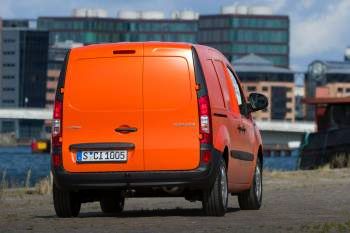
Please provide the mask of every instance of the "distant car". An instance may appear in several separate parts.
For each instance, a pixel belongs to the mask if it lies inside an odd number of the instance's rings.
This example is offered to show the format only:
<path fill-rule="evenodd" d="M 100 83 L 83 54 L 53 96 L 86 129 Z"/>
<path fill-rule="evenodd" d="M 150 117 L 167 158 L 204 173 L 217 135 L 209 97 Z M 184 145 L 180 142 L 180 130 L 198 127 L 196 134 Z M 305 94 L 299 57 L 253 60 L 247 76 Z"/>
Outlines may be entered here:
<path fill-rule="evenodd" d="M 253 93 L 246 99 L 239 80 L 230 63 L 221 53 L 211 47 L 181 43 L 144 42 L 146 43 L 121 43 L 93 45 L 72 49 L 67 56 L 65 63 L 60 75 L 55 102 L 52 135 L 52 171 L 54 175 L 53 198 L 56 214 L 60 217 L 71 217 L 79 215 L 81 203 L 99 201 L 103 213 L 119 212 L 123 210 L 125 197 L 143 197 L 182 196 L 191 201 L 202 201 L 205 214 L 212 216 L 223 216 L 227 210 L 228 194 L 237 195 L 241 209 L 259 209 L 262 201 L 262 168 L 263 160 L 261 136 L 251 117 L 251 112 L 266 108 L 268 103 L 267 98 L 261 94 Z"/>

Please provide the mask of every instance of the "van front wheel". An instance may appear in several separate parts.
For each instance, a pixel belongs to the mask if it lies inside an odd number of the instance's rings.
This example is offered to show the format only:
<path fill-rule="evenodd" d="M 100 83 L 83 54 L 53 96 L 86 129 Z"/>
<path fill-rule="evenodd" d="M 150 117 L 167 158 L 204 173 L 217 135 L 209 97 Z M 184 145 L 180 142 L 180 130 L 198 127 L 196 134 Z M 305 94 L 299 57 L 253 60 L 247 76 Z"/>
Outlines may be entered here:
<path fill-rule="evenodd" d="M 225 161 L 221 158 L 219 169 L 214 184 L 209 190 L 205 191 L 204 191 L 202 203 L 205 215 L 210 216 L 224 216 L 226 212 L 227 208 L 228 200 L 228 189 L 226 169 Z"/>
<path fill-rule="evenodd" d="M 77 217 L 80 211 L 81 206 L 81 202 L 78 197 L 76 193 L 64 190 L 59 189 L 54 183 L 53 185 L 53 198 L 55 211 L 57 216 L 62 218 Z"/>

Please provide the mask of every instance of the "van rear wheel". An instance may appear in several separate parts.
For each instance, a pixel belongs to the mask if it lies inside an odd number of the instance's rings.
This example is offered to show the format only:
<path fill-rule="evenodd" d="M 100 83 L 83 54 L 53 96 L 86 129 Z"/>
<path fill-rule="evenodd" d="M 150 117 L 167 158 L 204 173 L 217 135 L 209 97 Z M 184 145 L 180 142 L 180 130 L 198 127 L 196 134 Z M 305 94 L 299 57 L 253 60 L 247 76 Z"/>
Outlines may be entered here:
<path fill-rule="evenodd" d="M 81 206 L 81 202 L 78 197 L 76 193 L 64 190 L 59 189 L 54 183 L 53 185 L 53 194 L 54 208 L 57 216 L 63 218 L 77 217 L 79 214 Z"/>
<path fill-rule="evenodd" d="M 238 200 L 241 210 L 256 210 L 260 209 L 262 202 L 262 187 L 263 189 L 262 180 L 262 172 L 261 167 L 262 167 L 260 162 L 258 158 L 253 179 L 252 184 L 249 190 L 243 192 L 238 194 Z"/>
<path fill-rule="evenodd" d="M 221 158 L 219 169 L 213 186 L 208 190 L 203 192 L 203 198 L 202 202 L 203 208 L 205 215 L 210 216 L 224 216 L 227 210 L 228 198 L 228 189 L 226 169 L 225 161 Z"/>
<path fill-rule="evenodd" d="M 100 201 L 100 205 L 102 212 L 107 213 L 119 213 L 123 211 L 124 207 L 125 197 L 119 193 L 115 195 L 109 195 L 105 197 L 103 197 Z"/>

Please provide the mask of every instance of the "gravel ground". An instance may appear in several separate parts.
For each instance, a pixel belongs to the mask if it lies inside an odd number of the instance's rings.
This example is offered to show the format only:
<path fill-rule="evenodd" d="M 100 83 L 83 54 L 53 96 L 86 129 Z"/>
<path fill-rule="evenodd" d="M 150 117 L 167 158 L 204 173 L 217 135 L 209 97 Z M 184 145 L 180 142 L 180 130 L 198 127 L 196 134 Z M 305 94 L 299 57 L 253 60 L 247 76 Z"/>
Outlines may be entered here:
<path fill-rule="evenodd" d="M 171 232 L 255 232 L 350 232 L 350 169 L 332 170 L 325 169 L 317 171 L 289 172 L 264 172 L 264 190 L 263 205 L 260 211 L 240 211 L 236 197 L 230 197 L 228 213 L 223 217 L 206 217 L 202 215 L 200 202 L 188 202 L 181 198 L 151 198 L 127 199 L 124 213 L 117 215 L 106 215 L 101 213 L 98 203 L 83 204 L 80 217 L 68 219 L 60 219 L 55 216 L 51 195 L 28 194 L 24 189 L 3 190 L 0 199 L 0 232 L 99 232 L 160 232 L 164 233 Z"/>

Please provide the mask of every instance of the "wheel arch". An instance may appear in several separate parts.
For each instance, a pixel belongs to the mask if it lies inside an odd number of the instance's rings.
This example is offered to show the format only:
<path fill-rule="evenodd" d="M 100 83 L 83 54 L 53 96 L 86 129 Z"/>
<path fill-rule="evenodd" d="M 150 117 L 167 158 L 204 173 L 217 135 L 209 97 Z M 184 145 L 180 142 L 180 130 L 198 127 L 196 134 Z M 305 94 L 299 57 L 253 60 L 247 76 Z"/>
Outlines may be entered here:
<path fill-rule="evenodd" d="M 226 168 L 227 169 L 229 165 L 229 153 L 228 146 L 225 146 L 224 150 L 222 155 L 225 162 Z"/>
<path fill-rule="evenodd" d="M 261 170 L 263 170 L 263 152 L 262 145 L 260 145 L 258 149 L 258 152 L 257 157 L 259 160 L 261 164 Z"/>
<path fill-rule="evenodd" d="M 220 125 L 217 130 L 214 130 L 213 135 L 213 144 L 214 148 L 222 152 L 223 153 L 225 153 L 225 150 L 226 148 L 228 152 L 228 148 L 230 148 L 230 143 L 229 145 L 230 139 L 230 135 L 228 130 L 225 125 Z"/>

